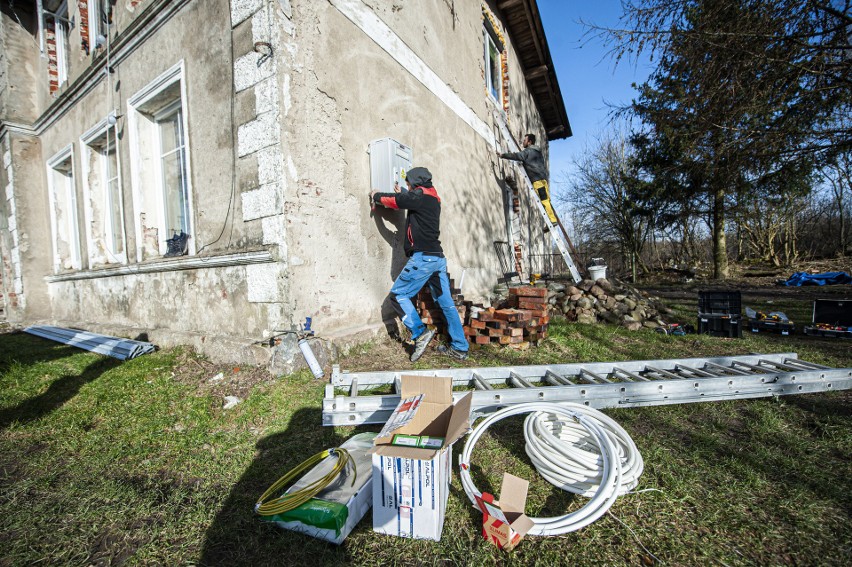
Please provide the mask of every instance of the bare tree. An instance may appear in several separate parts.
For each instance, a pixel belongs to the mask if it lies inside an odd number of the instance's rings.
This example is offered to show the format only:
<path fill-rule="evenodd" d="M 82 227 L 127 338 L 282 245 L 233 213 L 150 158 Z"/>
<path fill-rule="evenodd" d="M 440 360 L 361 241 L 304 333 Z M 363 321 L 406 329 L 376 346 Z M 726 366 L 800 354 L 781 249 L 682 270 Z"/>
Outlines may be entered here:
<path fill-rule="evenodd" d="M 633 194 L 632 187 L 636 180 L 631 164 L 632 148 L 624 128 L 617 127 L 598 138 L 596 144 L 575 161 L 576 171 L 572 177 L 564 180 L 568 190 L 556 196 L 558 201 L 568 204 L 582 220 L 577 228 L 582 228 L 590 240 L 600 243 L 614 243 L 618 248 L 634 279 L 638 277 L 638 270 L 647 268 L 642 256 L 652 224 Z"/>
<path fill-rule="evenodd" d="M 852 249 L 852 213 L 852 152 L 844 152 L 838 156 L 834 163 L 822 169 L 822 179 L 829 188 L 836 208 L 837 221 L 836 232 L 836 253 L 842 255 L 846 254 L 848 249 Z"/>

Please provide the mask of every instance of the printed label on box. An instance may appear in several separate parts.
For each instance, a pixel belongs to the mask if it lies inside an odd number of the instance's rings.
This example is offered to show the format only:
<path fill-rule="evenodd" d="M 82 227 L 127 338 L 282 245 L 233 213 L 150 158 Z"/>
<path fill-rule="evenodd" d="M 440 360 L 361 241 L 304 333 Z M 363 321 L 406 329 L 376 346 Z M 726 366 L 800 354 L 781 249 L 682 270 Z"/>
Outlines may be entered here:
<path fill-rule="evenodd" d="M 425 394 L 421 394 L 407 398 L 402 399 L 377 437 L 386 437 L 392 432 L 408 424 L 414 417 Z"/>
<path fill-rule="evenodd" d="M 432 460 L 411 459 L 373 455 L 373 530 L 381 533 L 403 537 L 440 540 L 443 525 L 446 502 L 449 492 L 451 448 L 446 448 Z"/>

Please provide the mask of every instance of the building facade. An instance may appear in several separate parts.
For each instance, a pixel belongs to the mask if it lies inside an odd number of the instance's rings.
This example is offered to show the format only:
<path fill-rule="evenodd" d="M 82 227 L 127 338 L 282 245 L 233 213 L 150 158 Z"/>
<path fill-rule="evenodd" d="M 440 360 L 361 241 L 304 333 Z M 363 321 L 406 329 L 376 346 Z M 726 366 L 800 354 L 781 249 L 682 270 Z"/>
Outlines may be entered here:
<path fill-rule="evenodd" d="M 486 299 L 502 271 L 494 241 L 517 243 L 525 256 L 550 250 L 524 192 L 512 195 L 519 182 L 516 166 L 498 159 L 494 150 L 506 148 L 498 122 L 505 122 L 516 138 L 533 131 L 542 143 L 571 133 L 534 0 L 469 1 L 441 0 L 43 0 L 3 5 L 0 29 L 0 188 L 0 265 L 5 317 L 15 325 L 52 324 L 129 337 L 144 336 L 159 345 L 191 344 L 215 359 L 285 367 L 268 340 L 312 320 L 315 332 L 335 345 L 363 340 L 390 318 L 386 293 L 402 265 L 402 213 L 370 210 L 371 170 L 370 142 L 390 137 L 411 149 L 413 164 L 430 168 L 443 205 L 442 238 L 451 273 L 467 298 Z"/>

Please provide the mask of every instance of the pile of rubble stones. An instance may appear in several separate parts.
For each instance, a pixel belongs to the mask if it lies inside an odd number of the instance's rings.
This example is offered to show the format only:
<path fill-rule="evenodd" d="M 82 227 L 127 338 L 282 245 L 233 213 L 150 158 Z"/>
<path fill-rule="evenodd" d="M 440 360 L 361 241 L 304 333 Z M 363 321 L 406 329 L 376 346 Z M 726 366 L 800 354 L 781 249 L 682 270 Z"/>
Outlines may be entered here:
<path fill-rule="evenodd" d="M 672 315 L 672 310 L 662 304 L 660 300 L 615 279 L 603 279 L 593 280 L 585 279 L 575 284 L 552 282 L 547 283 L 547 301 L 551 314 L 564 316 L 567 320 L 590 324 L 604 322 L 620 325 L 630 330 L 638 330 L 644 327 L 653 329 L 665 325 L 665 315 Z M 498 306 L 503 298 L 508 298 L 508 286 L 502 285 L 494 289 L 497 297 L 493 303 Z"/>

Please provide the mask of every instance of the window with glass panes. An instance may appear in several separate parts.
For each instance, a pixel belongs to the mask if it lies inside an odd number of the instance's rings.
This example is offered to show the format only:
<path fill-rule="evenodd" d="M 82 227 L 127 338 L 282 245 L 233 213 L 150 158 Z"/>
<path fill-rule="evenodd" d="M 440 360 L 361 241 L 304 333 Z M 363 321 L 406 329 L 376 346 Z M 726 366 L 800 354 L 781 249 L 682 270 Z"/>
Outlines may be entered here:
<path fill-rule="evenodd" d="M 156 118 L 159 137 L 159 152 L 164 208 L 165 228 L 169 237 L 182 233 L 189 234 L 189 203 L 186 179 L 185 141 L 180 99 L 158 114 Z"/>
<path fill-rule="evenodd" d="M 502 105 L 502 73 L 501 52 L 491 35 L 487 30 L 483 30 L 484 43 L 485 47 L 485 64 L 486 86 L 488 92 L 494 100 Z"/>

